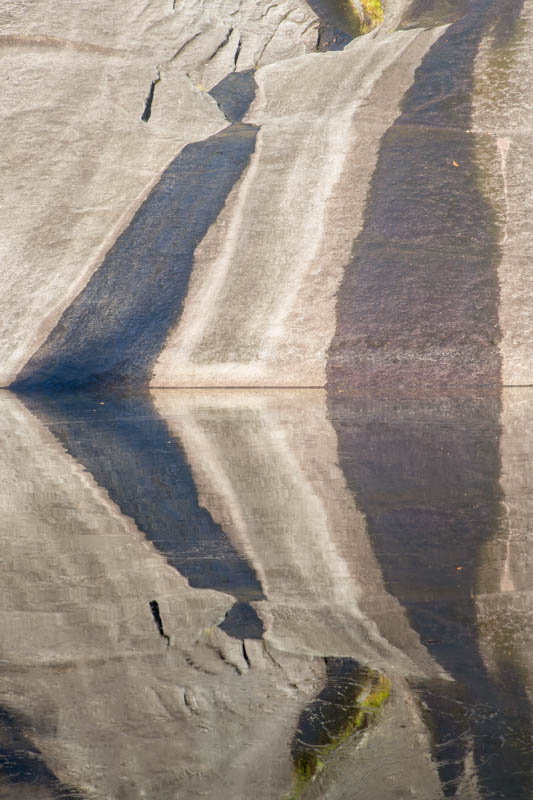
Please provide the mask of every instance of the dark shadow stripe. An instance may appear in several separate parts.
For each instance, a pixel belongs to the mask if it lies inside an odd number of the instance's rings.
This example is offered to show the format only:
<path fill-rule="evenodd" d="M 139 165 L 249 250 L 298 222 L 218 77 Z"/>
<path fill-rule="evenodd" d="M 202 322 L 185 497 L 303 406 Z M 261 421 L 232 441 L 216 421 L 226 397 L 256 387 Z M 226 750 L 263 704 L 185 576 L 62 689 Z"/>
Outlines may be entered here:
<path fill-rule="evenodd" d="M 208 93 L 213 97 L 228 120 L 232 122 L 240 122 L 248 110 L 255 97 L 256 87 L 254 76 L 254 69 L 243 71 L 230 73 Z"/>
<path fill-rule="evenodd" d="M 405 12 L 399 27 L 402 28 L 433 27 L 438 25 L 454 23 L 459 20 L 465 15 L 472 4 L 472 0 L 413 0 Z"/>
<path fill-rule="evenodd" d="M 221 210 L 230 191 L 246 167 L 255 146 L 257 127 L 240 123 L 236 123 L 207 140 L 189 145 L 179 154 L 106 256 L 104 261 L 87 285 L 66 310 L 45 343 L 23 368 L 14 385 L 23 388 L 33 387 L 74 388 L 95 384 L 122 385 L 126 383 L 147 384 L 151 377 L 153 365 L 163 347 L 168 334 L 179 318 L 193 263 L 194 251 Z M 252 99 L 248 80 L 246 100 Z"/>
<path fill-rule="evenodd" d="M 7 798 L 30 798 L 32 786 L 39 798 L 48 797 L 52 800 L 81 800 L 85 795 L 80 791 L 64 784 L 47 765 L 38 749 L 26 735 L 25 730 L 32 728 L 32 722 L 0 706 L 0 796 Z"/>
<path fill-rule="evenodd" d="M 382 139 L 378 163 L 370 186 L 363 229 L 357 240 L 338 293 L 336 333 L 328 357 L 328 381 L 333 385 L 383 386 L 500 384 L 500 371 L 498 306 L 499 290 L 497 271 L 500 255 L 494 210 L 479 189 L 475 153 L 475 138 L 469 131 L 471 126 L 474 59 L 481 39 L 511 7 L 517 14 L 516 0 L 477 0 L 463 19 L 451 26 L 428 52 L 415 74 L 415 82 L 404 98 L 400 117 Z"/>
<path fill-rule="evenodd" d="M 149 394 L 119 396 L 106 394 L 59 393 L 54 396 L 42 394 L 29 394 L 22 397 L 23 402 L 51 431 L 69 453 L 89 471 L 100 486 L 104 487 L 123 513 L 133 519 L 137 526 L 165 557 L 195 588 L 212 589 L 231 594 L 241 603 L 263 599 L 262 589 L 254 570 L 234 548 L 222 529 L 199 503 L 197 491 L 181 444 L 171 436 L 165 423 L 156 411 Z M 241 628 L 242 638 L 261 638 L 263 625 L 251 607 Z"/>
<path fill-rule="evenodd" d="M 454 795 L 471 741 L 481 797 L 526 800 L 533 793 L 531 705 L 519 672 L 509 668 L 502 683 L 490 676 L 480 655 L 475 598 L 478 573 L 486 546 L 499 533 L 502 515 L 499 460 L 500 402 L 498 394 L 481 396 L 382 399 L 365 395 L 344 400 L 337 395 L 329 397 L 329 413 L 339 439 L 340 464 L 360 510 L 365 515 L 368 531 L 389 592 L 398 598 L 424 645 L 456 682 L 430 681 L 419 687 L 427 708 L 427 720 L 434 739 L 434 755 L 446 795 Z"/>

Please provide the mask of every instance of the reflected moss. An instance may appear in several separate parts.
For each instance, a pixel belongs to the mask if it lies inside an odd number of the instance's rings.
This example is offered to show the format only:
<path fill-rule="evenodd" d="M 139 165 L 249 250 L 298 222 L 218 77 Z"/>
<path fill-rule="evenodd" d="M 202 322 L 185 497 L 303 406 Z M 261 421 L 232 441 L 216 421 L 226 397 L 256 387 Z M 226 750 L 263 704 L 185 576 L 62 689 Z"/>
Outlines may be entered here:
<path fill-rule="evenodd" d="M 361 0 L 361 4 L 363 12 L 363 19 L 361 25 L 361 33 L 366 33 L 371 30 L 382 22 L 384 18 L 384 12 L 380 0 Z"/>
<path fill-rule="evenodd" d="M 328 683 L 317 699 L 306 708 L 300 719 L 297 733 L 291 750 L 294 766 L 293 788 L 284 800 L 299 800 L 310 782 L 325 770 L 332 755 L 347 739 L 366 729 L 372 719 L 388 698 L 391 686 L 389 679 L 379 672 L 363 667 L 349 659 L 328 659 Z"/>
<path fill-rule="evenodd" d="M 367 33 L 383 21 L 384 15 L 381 0 L 308 0 L 308 4 L 323 22 L 322 35 L 329 30 L 329 35 L 336 38 L 341 31 L 348 36 L 348 40 Z"/>

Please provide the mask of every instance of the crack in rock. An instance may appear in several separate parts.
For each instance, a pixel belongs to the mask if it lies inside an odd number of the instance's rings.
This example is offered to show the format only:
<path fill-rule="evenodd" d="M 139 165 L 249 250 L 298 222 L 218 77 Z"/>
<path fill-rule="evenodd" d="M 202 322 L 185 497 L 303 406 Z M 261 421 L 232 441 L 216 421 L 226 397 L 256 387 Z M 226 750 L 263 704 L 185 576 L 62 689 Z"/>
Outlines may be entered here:
<path fill-rule="evenodd" d="M 141 119 L 144 122 L 148 122 L 151 116 L 152 106 L 155 90 L 155 86 L 161 81 L 161 76 L 158 71 L 156 78 L 152 81 L 148 95 L 146 99 L 144 110 Z"/>
<path fill-rule="evenodd" d="M 154 621 L 158 629 L 160 636 L 166 640 L 167 646 L 169 646 L 170 642 L 170 637 L 165 633 L 160 612 L 159 605 L 157 600 L 153 600 L 149 603 L 152 614 Z"/>

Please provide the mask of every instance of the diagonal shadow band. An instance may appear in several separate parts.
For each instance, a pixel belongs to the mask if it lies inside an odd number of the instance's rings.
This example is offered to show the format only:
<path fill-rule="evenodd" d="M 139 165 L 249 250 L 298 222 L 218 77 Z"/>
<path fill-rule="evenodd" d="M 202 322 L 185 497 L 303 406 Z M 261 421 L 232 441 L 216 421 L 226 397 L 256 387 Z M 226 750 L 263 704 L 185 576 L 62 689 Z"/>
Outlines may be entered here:
<path fill-rule="evenodd" d="M 169 564 L 179 571 L 194 588 L 210 588 L 236 597 L 237 609 L 222 624 L 230 635 L 240 638 L 261 638 L 264 626 L 249 602 L 264 598 L 260 582 L 246 559 L 234 549 L 223 530 L 199 503 L 197 491 L 182 446 L 171 434 L 156 410 L 148 394 L 122 395 L 75 393 L 43 394 L 31 393 L 22 398 L 26 406 L 48 427 L 69 453 L 91 473 L 98 484 L 105 489 L 124 514 L 132 518 L 138 527 L 166 558 Z"/>
<path fill-rule="evenodd" d="M 24 390 L 39 387 L 61 389 L 95 385 L 148 384 L 154 363 L 163 347 L 169 331 L 179 318 L 192 269 L 195 249 L 219 214 L 230 191 L 246 167 L 255 147 L 257 127 L 235 121 L 216 135 L 185 147 L 166 170 L 127 228 L 108 252 L 103 262 L 85 287 L 66 310 L 46 341 L 19 373 L 12 387 Z M 241 119 L 255 94 L 255 82 L 250 71 L 225 80 L 211 91 L 228 118 Z"/>

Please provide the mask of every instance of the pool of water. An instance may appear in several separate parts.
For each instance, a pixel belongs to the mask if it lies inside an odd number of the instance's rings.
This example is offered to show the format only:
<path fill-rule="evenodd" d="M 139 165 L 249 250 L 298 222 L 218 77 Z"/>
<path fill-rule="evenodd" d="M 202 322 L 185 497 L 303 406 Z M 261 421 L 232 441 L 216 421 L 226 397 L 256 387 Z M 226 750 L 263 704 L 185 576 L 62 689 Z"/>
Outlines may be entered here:
<path fill-rule="evenodd" d="M 156 390 L 145 393 L 0 394 L 2 434 L 0 592 L 0 798 L 37 798 L 277 800 L 302 797 L 347 800 L 530 798 L 533 794 L 532 736 L 533 634 L 533 389 L 509 389 L 499 393 L 467 393 L 386 397 L 317 390 Z"/>

